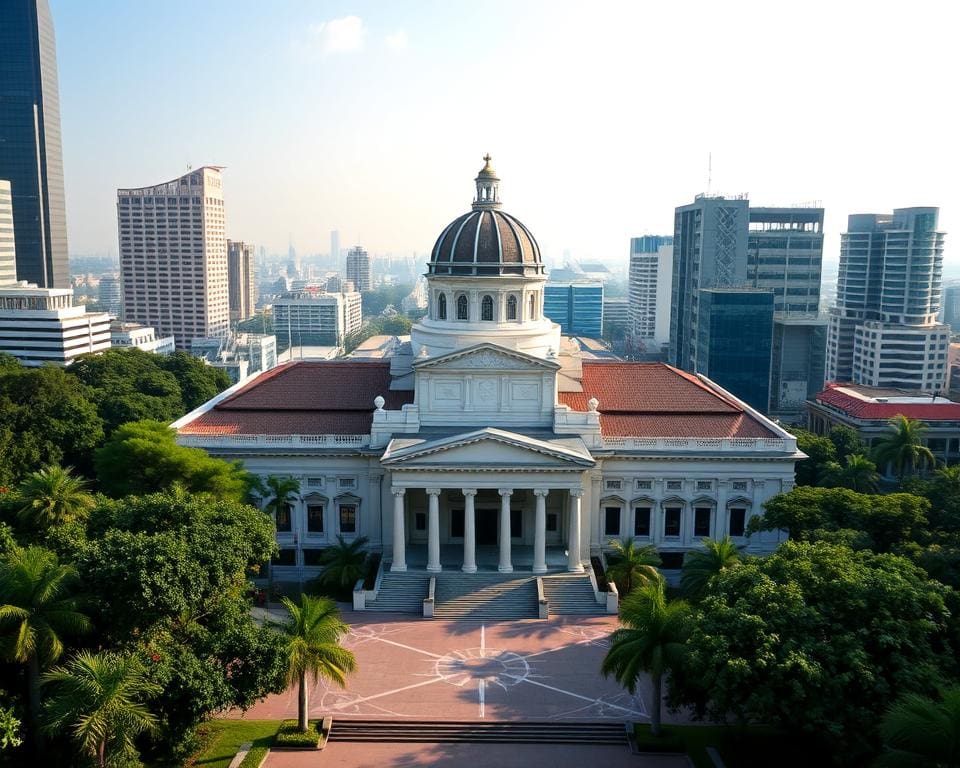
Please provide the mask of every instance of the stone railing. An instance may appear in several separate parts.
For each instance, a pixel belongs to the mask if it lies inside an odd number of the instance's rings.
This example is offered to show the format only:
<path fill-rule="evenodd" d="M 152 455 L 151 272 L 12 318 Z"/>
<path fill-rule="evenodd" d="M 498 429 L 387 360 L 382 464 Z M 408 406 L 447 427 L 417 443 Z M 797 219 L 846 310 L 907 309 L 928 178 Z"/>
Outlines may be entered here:
<path fill-rule="evenodd" d="M 305 448 L 326 447 L 364 447 L 369 445 L 370 441 L 369 435 L 341 435 L 335 434 L 313 435 L 179 435 L 176 440 L 180 445 L 205 448 L 211 447 L 246 448 L 262 447 L 267 448 L 280 446 Z"/>
<path fill-rule="evenodd" d="M 661 438 L 625 437 L 603 437 L 601 446 L 606 449 L 614 449 L 658 451 L 675 451 L 692 452 L 705 451 L 736 452 L 766 452 L 770 451 L 785 452 L 796 448 L 795 439 L 777 438 Z"/>

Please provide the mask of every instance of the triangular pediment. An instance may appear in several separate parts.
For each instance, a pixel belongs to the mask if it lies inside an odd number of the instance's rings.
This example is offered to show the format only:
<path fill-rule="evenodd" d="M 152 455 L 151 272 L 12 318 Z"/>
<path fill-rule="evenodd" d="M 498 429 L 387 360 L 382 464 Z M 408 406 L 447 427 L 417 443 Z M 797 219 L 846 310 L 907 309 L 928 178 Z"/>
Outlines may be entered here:
<path fill-rule="evenodd" d="M 554 371 L 561 367 L 555 361 L 542 359 L 531 355 L 486 342 L 432 358 L 418 359 L 413 364 L 417 370 L 448 370 L 453 371 L 483 369 L 490 370 L 529 371 L 533 370 Z"/>
<path fill-rule="evenodd" d="M 571 469 L 593 466 L 595 462 L 587 449 L 578 438 L 559 441 L 543 440 L 495 428 L 485 428 L 468 433 L 431 439 L 396 439 L 390 443 L 381 460 L 383 466 L 439 466 L 475 467 L 482 469 L 533 467 L 567 467 Z"/>

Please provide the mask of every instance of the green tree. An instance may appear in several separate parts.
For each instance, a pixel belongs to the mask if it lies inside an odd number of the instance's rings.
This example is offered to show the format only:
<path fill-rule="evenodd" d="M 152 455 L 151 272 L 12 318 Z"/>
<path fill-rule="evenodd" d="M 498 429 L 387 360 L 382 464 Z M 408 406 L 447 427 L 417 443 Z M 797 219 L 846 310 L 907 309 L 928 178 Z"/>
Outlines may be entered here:
<path fill-rule="evenodd" d="M 271 516 L 275 523 L 284 512 L 287 506 L 295 502 L 300 489 L 299 482 L 290 477 L 275 476 L 271 475 L 263 482 L 261 491 L 264 501 L 264 511 Z"/>
<path fill-rule="evenodd" d="M 289 618 L 283 628 L 288 640 L 288 685 L 298 684 L 298 724 L 301 732 L 308 731 L 308 702 L 307 675 L 311 677 L 314 683 L 321 677 L 332 681 L 342 687 L 346 687 L 346 674 L 356 669 L 356 660 L 352 652 L 339 645 L 339 638 L 350 629 L 341 619 L 335 602 L 325 598 L 316 598 L 303 594 L 299 606 L 288 598 L 283 598 L 283 604 L 289 613 Z"/>
<path fill-rule="evenodd" d="M 812 486 L 817 485 L 826 465 L 837 460 L 837 452 L 834 443 L 827 437 L 822 437 L 803 429 L 792 429 L 793 434 L 797 437 L 797 448 L 808 457 L 796 464 L 796 480 L 798 486 Z"/>
<path fill-rule="evenodd" d="M 175 431 L 164 424 L 154 421 L 142 421 L 125 424 L 116 430 L 96 454 L 95 463 L 101 488 L 106 493 L 116 497 L 134 494 L 146 494 L 166 490 L 176 483 L 194 493 L 209 493 L 219 498 L 239 500 L 245 497 L 251 481 L 239 462 L 230 463 L 211 457 L 204 450 L 177 445 Z"/>
<path fill-rule="evenodd" d="M 351 352 L 362 343 L 373 336 L 384 335 L 409 335 L 412 325 L 412 321 L 409 317 L 402 315 L 396 315 L 391 317 L 377 316 L 369 317 L 361 328 L 345 337 L 344 342 L 344 348 L 347 353 Z"/>
<path fill-rule="evenodd" d="M 331 588 L 339 594 L 345 594 L 351 592 L 354 585 L 365 573 L 364 567 L 367 558 L 366 545 L 368 541 L 367 537 L 359 537 L 349 542 L 345 541 L 342 535 L 337 535 L 337 544 L 323 550 L 321 557 L 321 564 L 325 567 L 319 578 L 320 584 Z"/>
<path fill-rule="evenodd" d="M 637 586 L 660 581 L 661 577 L 658 568 L 662 563 L 654 545 L 638 546 L 631 537 L 623 541 L 617 539 L 611 542 L 611 551 L 608 556 L 607 578 L 615 583 L 621 597 L 625 597 Z"/>
<path fill-rule="evenodd" d="M 202 405 L 231 385 L 230 377 L 223 369 L 211 366 L 200 359 L 182 351 L 178 351 L 170 355 L 158 356 L 158 363 L 162 370 L 174 375 L 181 390 L 183 414 Z"/>
<path fill-rule="evenodd" d="M 740 549 L 728 536 L 720 541 L 702 539 L 703 549 L 690 550 L 686 554 L 682 568 L 681 587 L 688 598 L 696 600 L 703 594 L 713 577 L 725 569 L 737 566 L 740 562 Z"/>
<path fill-rule="evenodd" d="M 835 448 L 836 460 L 841 462 L 848 457 L 856 454 L 865 455 L 868 450 L 867 445 L 856 430 L 850 427 L 843 425 L 837 425 L 831 429 L 828 436 Z"/>
<path fill-rule="evenodd" d="M 0 559 L 0 642 L 5 660 L 26 665 L 28 670 L 30 712 L 35 734 L 39 743 L 40 677 L 42 668 L 57 661 L 64 651 L 64 637 L 86 633 L 91 627 L 88 617 L 79 611 L 79 599 L 70 592 L 77 581 L 77 572 L 72 566 L 60 564 L 55 554 L 39 547 L 31 547 L 10 551 Z"/>
<path fill-rule="evenodd" d="M 923 436 L 927 428 L 923 422 L 899 415 L 890 420 L 890 429 L 887 435 L 878 439 L 874 447 L 875 458 L 878 466 L 884 468 L 890 466 L 896 471 L 901 484 L 905 475 L 913 475 L 927 467 L 936 467 L 936 459 L 931 451 L 923 443 Z"/>
<path fill-rule="evenodd" d="M 844 487 L 862 493 L 876 493 L 880 477 L 876 470 L 876 465 L 866 457 L 860 454 L 850 454 L 844 459 L 842 464 L 838 462 L 830 462 L 825 466 L 822 478 L 823 484 L 829 487 Z"/>
<path fill-rule="evenodd" d="M 960 687 L 955 686 L 944 691 L 940 702 L 917 694 L 910 694 L 897 701 L 886 714 L 880 727 L 880 732 L 887 750 L 881 757 L 877 764 L 890 768 L 960 768 Z"/>
<path fill-rule="evenodd" d="M 642 673 L 650 674 L 652 686 L 651 735 L 661 736 L 662 685 L 664 677 L 679 663 L 684 651 L 684 644 L 689 633 L 689 606 L 683 601 L 667 601 L 662 580 L 656 580 L 639 587 L 621 602 L 620 619 L 624 626 L 614 631 L 610 638 L 610 647 L 600 668 L 605 676 L 612 676 L 633 695 Z"/>
<path fill-rule="evenodd" d="M 724 570 L 711 581 L 695 612 L 684 662 L 671 676 L 670 705 L 686 707 L 696 716 L 722 722 L 765 723 L 826 741 L 838 764 L 854 764 L 875 749 L 879 718 L 897 694 L 928 691 L 942 674 L 953 674 L 956 667 L 948 635 L 947 591 L 904 558 L 826 544 L 789 541 L 769 557 L 749 559 L 736 568 Z"/>
<path fill-rule="evenodd" d="M 88 486 L 87 482 L 73 475 L 72 468 L 64 468 L 54 465 L 49 465 L 28 475 L 19 487 L 19 497 L 21 505 L 18 514 L 20 522 L 32 529 L 47 530 L 85 517 L 94 504 L 94 497 L 87 491 Z"/>
<path fill-rule="evenodd" d="M 50 687 L 49 698 L 46 704 L 44 730 L 52 736 L 68 731 L 82 754 L 90 759 L 100 768 L 105 768 L 117 758 L 136 759 L 138 755 L 134 741 L 140 734 L 157 730 L 157 719 L 144 704 L 144 699 L 159 692 L 159 686 L 151 681 L 143 664 L 137 657 L 106 651 L 95 654 L 82 650 L 64 665 L 56 667 L 43 675 L 43 684 Z"/>

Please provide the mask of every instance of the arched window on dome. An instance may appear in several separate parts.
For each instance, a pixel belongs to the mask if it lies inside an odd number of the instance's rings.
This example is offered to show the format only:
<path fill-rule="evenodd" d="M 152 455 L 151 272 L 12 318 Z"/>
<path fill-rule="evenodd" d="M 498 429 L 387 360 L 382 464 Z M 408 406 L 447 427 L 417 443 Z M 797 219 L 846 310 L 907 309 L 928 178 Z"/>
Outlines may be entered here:
<path fill-rule="evenodd" d="M 484 295 L 481 301 L 481 321 L 493 321 L 494 317 L 493 302 L 492 296 L 488 295 Z"/>
<path fill-rule="evenodd" d="M 462 294 L 456 298 L 457 318 L 459 320 L 468 320 L 469 318 L 468 300 L 466 295 Z"/>
<path fill-rule="evenodd" d="M 447 302 L 446 295 L 442 292 L 438 294 L 437 305 L 437 319 L 442 320 L 446 320 L 447 316 Z"/>
<path fill-rule="evenodd" d="M 533 320 L 535 318 L 536 300 L 534 295 L 530 294 L 528 302 L 528 309 L 529 319 Z"/>
<path fill-rule="evenodd" d="M 506 320 L 517 320 L 517 296 L 511 295 L 507 297 L 506 308 Z"/>

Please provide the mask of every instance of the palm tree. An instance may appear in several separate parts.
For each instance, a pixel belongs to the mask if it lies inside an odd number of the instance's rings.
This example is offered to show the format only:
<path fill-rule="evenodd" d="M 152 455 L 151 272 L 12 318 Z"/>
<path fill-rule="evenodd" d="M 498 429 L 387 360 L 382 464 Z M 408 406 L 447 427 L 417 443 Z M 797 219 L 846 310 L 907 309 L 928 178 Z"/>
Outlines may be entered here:
<path fill-rule="evenodd" d="M 341 590 L 346 590 L 352 587 L 365 573 L 364 567 L 367 557 L 365 548 L 368 538 L 361 536 L 348 543 L 344 539 L 342 535 L 337 535 L 337 544 L 324 550 L 321 556 L 321 563 L 326 566 L 319 579 L 320 583 Z"/>
<path fill-rule="evenodd" d="M 626 596 L 638 585 L 660 581 L 661 577 L 657 568 L 661 565 L 661 561 L 654 545 L 637 546 L 633 539 L 611 541 L 612 552 L 608 560 L 607 577 L 615 583 L 621 596 Z"/>
<path fill-rule="evenodd" d="M 651 717 L 651 735 L 661 736 L 662 678 L 681 658 L 689 629 L 690 608 L 685 601 L 667 602 L 662 579 L 641 586 L 621 603 L 620 619 L 623 626 L 611 635 L 610 646 L 601 668 L 605 676 L 613 675 L 631 694 L 635 693 L 641 673 L 646 672 L 651 676 L 653 688 L 653 703 Z"/>
<path fill-rule="evenodd" d="M 888 750 L 881 757 L 877 764 L 894 768 L 960 768 L 960 687 L 952 687 L 942 692 L 942 701 L 938 702 L 915 694 L 906 695 L 888 711 L 880 726 L 880 733 Z"/>
<path fill-rule="evenodd" d="M 880 438 L 874 448 L 874 455 L 878 466 L 885 467 L 889 464 L 897 471 L 901 484 L 905 474 L 913 474 L 927 465 L 935 467 L 936 459 L 932 452 L 922 442 L 922 438 L 927 428 L 923 422 L 898 415 L 890 420 L 890 432 L 887 436 Z"/>
<path fill-rule="evenodd" d="M 23 480 L 18 490 L 23 503 L 17 514 L 21 522 L 34 528 L 47 529 L 84 517 L 94 505 L 94 498 L 88 491 L 88 482 L 72 474 L 72 468 L 63 468 L 56 465 L 48 465 L 39 470 L 31 473 Z"/>
<path fill-rule="evenodd" d="M 299 482 L 290 477 L 271 476 L 267 477 L 264 483 L 257 482 L 255 487 L 263 489 L 265 502 L 263 507 L 264 511 L 271 515 L 276 525 L 282 514 L 286 512 L 286 507 L 296 500 L 296 495 L 300 489 Z M 267 595 L 268 605 L 273 591 L 273 567 L 272 562 L 268 564 L 268 591 Z"/>
<path fill-rule="evenodd" d="M 339 645 L 339 637 L 349 631 L 349 626 L 342 621 L 335 602 L 327 598 L 317 598 L 302 594 L 299 606 L 288 598 L 281 599 L 290 616 L 283 629 L 288 638 L 288 685 L 297 683 L 299 687 L 298 704 L 298 720 L 299 730 L 305 733 L 308 729 L 308 708 L 307 675 L 311 674 L 314 684 L 321 677 L 331 680 L 342 687 L 346 687 L 346 674 L 356 669 L 356 660 L 353 653 Z"/>
<path fill-rule="evenodd" d="M 155 731 L 158 719 L 142 704 L 142 699 L 159 694 L 163 688 L 150 680 L 143 664 L 136 656 L 108 652 L 92 653 L 83 650 L 62 666 L 58 666 L 43 675 L 42 683 L 53 688 L 45 708 L 44 730 L 53 735 L 68 730 L 82 753 L 90 757 L 99 768 L 105 768 L 114 756 L 137 757 L 134 738 L 142 733 Z"/>
<path fill-rule="evenodd" d="M 838 462 L 829 462 L 824 468 L 823 483 L 831 487 L 839 487 L 848 488 L 860 493 L 871 493 L 876 492 L 880 478 L 876 470 L 876 464 L 862 454 L 852 454 L 847 456 L 842 465 Z"/>
<path fill-rule="evenodd" d="M 702 596 L 712 578 L 722 570 L 740 565 L 740 548 L 727 536 L 720 541 L 702 539 L 703 549 L 688 551 L 682 567 L 681 584 L 684 593 L 691 599 L 695 600 Z"/>
<path fill-rule="evenodd" d="M 39 546 L 10 551 L 0 559 L 0 645 L 6 660 L 28 665 L 30 712 L 35 727 L 39 723 L 40 703 L 40 668 L 56 662 L 64 650 L 63 636 L 83 633 L 91 627 L 89 619 L 78 610 L 79 598 L 67 594 L 77 580 L 76 570 L 71 566 L 60 564 L 55 553 Z M 33 730 L 39 741 L 39 728 Z"/>

